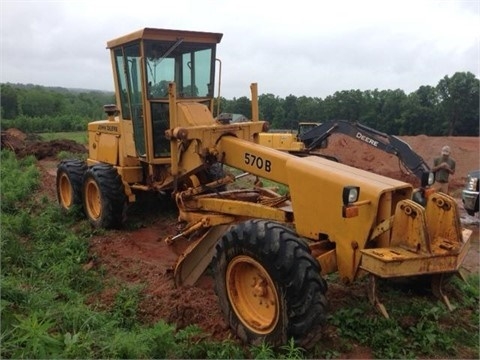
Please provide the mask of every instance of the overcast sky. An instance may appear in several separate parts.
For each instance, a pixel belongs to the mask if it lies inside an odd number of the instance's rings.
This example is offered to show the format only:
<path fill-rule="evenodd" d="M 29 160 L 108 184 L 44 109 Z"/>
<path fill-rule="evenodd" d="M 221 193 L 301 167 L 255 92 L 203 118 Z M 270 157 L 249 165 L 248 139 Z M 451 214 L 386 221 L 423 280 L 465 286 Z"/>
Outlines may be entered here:
<path fill-rule="evenodd" d="M 346 0 L 315 1 L 299 0 L 168 0 L 146 1 L 72 0 L 56 1 L 34 0 L 1 0 L 1 45 L 0 82 L 29 83 L 41 85 L 104 90 L 114 90 L 109 53 L 106 49 L 106 42 L 119 36 L 147 27 L 217 32 L 224 34 L 216 54 L 222 61 L 222 96 L 231 99 L 250 95 L 249 83 L 257 81 L 260 94 L 270 93 L 283 98 L 291 94 L 297 96 L 325 97 L 341 90 L 401 89 L 410 94 L 423 85 L 435 86 L 443 77 L 470 70 L 479 79 L 480 61 L 480 0 L 453 1 L 401 0 L 394 1 Z"/>

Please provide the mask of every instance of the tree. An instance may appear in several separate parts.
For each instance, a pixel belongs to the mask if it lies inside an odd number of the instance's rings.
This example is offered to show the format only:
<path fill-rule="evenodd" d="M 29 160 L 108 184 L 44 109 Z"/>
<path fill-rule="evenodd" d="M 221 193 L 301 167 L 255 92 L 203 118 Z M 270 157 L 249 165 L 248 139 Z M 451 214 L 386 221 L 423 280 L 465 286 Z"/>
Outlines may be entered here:
<path fill-rule="evenodd" d="M 438 94 L 435 88 L 430 86 L 421 86 L 418 90 L 408 96 L 406 100 L 405 109 L 402 115 L 403 121 L 403 125 L 400 129 L 399 135 L 417 135 L 421 134 L 432 135 L 440 135 L 440 130 L 438 111 L 438 107 L 439 101 Z"/>
<path fill-rule="evenodd" d="M 234 98 L 234 104 L 233 108 L 230 112 L 234 113 L 241 114 L 250 119 L 251 119 L 251 102 L 249 98 L 245 96 L 244 96 L 237 99 Z"/>
<path fill-rule="evenodd" d="M 285 115 L 285 121 L 283 127 L 288 129 L 292 129 L 296 127 L 296 124 L 298 124 L 298 114 L 297 101 L 297 97 L 293 95 L 290 95 L 285 98 L 285 100 L 283 104 Z"/>
<path fill-rule="evenodd" d="M 474 135 L 478 136 L 479 132 L 479 90 L 480 82 L 471 72 L 457 72 L 451 77 L 446 76 L 438 83 L 437 88 L 441 101 L 441 113 L 443 117 L 443 128 L 447 135 Z"/>
<path fill-rule="evenodd" d="M 298 121 L 315 121 L 320 122 L 325 118 L 323 108 L 323 103 L 322 99 L 318 98 L 314 98 L 302 96 L 297 99 L 298 117 Z"/>
<path fill-rule="evenodd" d="M 34 89 L 26 91 L 22 91 L 20 104 L 21 112 L 23 115 L 32 117 L 53 116 L 61 114 L 63 110 L 63 96 L 39 87 L 34 88 Z"/>
<path fill-rule="evenodd" d="M 275 115 L 275 110 L 276 108 L 279 104 L 280 100 L 275 95 L 271 94 L 261 94 L 258 98 L 260 118 L 263 120 L 270 121 L 268 122 L 272 123 Z"/>
<path fill-rule="evenodd" d="M 1 84 L 0 88 L 1 98 L 1 115 L 2 119 L 14 119 L 18 114 L 18 107 L 17 90 L 11 86 L 7 84 Z"/>

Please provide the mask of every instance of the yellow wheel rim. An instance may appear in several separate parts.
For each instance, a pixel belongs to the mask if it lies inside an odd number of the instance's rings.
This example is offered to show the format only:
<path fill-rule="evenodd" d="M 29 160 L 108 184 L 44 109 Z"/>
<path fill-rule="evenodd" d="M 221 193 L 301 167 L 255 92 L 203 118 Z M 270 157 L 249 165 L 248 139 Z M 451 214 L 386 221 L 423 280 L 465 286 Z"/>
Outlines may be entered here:
<path fill-rule="evenodd" d="M 85 185 L 85 200 L 86 198 L 85 205 L 86 209 L 90 218 L 95 220 L 99 218 L 101 214 L 101 194 L 97 184 L 94 179 L 88 179 Z"/>
<path fill-rule="evenodd" d="M 233 309 L 237 316 L 244 325 L 253 332 L 260 334 L 267 334 L 273 331 L 279 320 L 279 297 L 273 282 L 271 278 L 262 265 L 250 257 L 242 255 L 234 258 L 228 265 L 226 273 L 226 282 L 227 294 Z"/>
<path fill-rule="evenodd" d="M 59 199 L 61 204 L 63 208 L 68 209 L 73 205 L 73 190 L 70 181 L 68 177 L 65 173 L 60 174 L 59 183 Z"/>

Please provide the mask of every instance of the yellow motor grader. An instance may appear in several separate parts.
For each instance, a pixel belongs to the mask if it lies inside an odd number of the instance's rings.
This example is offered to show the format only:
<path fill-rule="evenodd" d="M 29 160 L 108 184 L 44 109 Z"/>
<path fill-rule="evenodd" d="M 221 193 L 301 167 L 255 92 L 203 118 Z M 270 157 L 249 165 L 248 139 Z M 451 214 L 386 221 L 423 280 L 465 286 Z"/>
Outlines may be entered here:
<path fill-rule="evenodd" d="M 367 274 L 370 278 L 369 298 L 384 315 L 389 316 L 376 294 L 376 279 L 431 275 L 434 293 L 450 306 L 442 288 L 442 278 L 459 270 L 469 247 L 470 231 L 461 229 L 456 201 L 446 194 L 424 191 L 425 207 L 412 200 L 416 190 L 409 184 L 315 156 L 299 157 L 258 144 L 259 134 L 267 130 L 267 123 L 258 119 L 257 85 L 252 84 L 252 121 L 240 123 L 221 122 L 213 116 L 216 55 L 216 47 L 223 35 L 217 33 L 146 28 L 107 42 L 111 55 L 117 104 L 104 107 L 108 118 L 88 124 L 89 153 L 87 161 L 69 160 L 59 163 L 57 173 L 57 194 L 60 205 L 66 212 L 80 205 L 93 226 L 108 228 L 120 226 L 128 213 L 128 204 L 135 202 L 139 193 L 167 193 L 173 196 L 178 207 L 179 221 L 186 224 L 178 234 L 165 239 L 170 244 L 187 237 L 189 246 L 179 257 L 174 273 L 177 286 L 194 284 L 208 266 L 212 266 L 218 298 L 227 321 L 239 338 L 251 343 L 267 342 L 273 345 L 285 344 L 292 337 L 299 346 L 307 347 L 315 343 L 327 318 L 327 284 L 323 276 L 336 271 L 345 283 L 350 283 Z M 229 168 L 286 185 L 289 191 L 287 195 L 281 195 L 269 188 L 230 189 L 228 185 L 242 176 L 229 173 Z"/>

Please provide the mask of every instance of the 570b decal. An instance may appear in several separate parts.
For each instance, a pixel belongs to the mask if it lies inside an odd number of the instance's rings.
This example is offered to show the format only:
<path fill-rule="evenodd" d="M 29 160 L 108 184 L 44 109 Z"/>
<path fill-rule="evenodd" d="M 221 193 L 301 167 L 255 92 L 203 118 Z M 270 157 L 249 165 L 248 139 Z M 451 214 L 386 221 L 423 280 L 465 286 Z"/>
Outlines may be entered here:
<path fill-rule="evenodd" d="M 271 161 L 247 152 L 244 155 L 244 161 L 246 165 L 249 165 L 257 168 L 264 171 L 269 172 L 271 171 Z"/>

